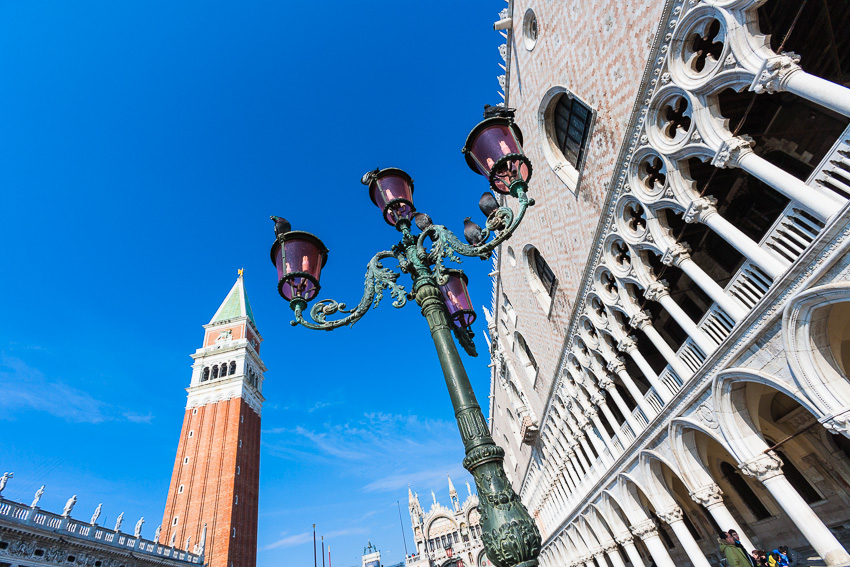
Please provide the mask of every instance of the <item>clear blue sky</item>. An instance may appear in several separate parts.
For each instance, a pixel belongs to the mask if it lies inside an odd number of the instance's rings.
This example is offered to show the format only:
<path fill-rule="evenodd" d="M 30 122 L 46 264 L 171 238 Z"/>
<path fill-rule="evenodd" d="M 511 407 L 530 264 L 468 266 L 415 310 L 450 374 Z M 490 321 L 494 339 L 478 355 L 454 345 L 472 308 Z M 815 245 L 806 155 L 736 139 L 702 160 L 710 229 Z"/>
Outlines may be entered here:
<path fill-rule="evenodd" d="M 355 565 L 368 538 L 383 550 L 385 564 L 401 560 L 404 552 L 395 502 L 400 499 L 406 527 L 406 486 L 411 482 L 427 507 L 432 489 L 447 504 L 446 472 L 465 494 L 462 452 L 449 401 L 427 329 L 414 304 L 399 312 L 386 303 L 352 328 L 323 334 L 289 326 L 290 309 L 275 291 L 276 276 L 267 254 L 273 238 L 270 214 L 284 215 L 298 228 L 319 234 L 331 250 L 321 295 L 354 303 L 360 298 L 366 260 L 397 240 L 358 182 L 364 172 L 375 167 L 402 167 L 415 178 L 417 207 L 459 232 L 467 214 L 483 223 L 476 204 L 487 183 L 468 169 L 459 151 L 485 103 L 498 103 L 499 37 L 491 28 L 505 2 L 392 2 L 55 1 L 7 1 L 0 4 L 0 230 L 3 238 L 0 349 L 0 470 L 16 472 L 3 496 L 28 502 L 39 485 L 47 484 L 43 507 L 59 511 L 69 495 L 78 494 L 77 516 L 87 518 L 101 501 L 108 526 L 123 511 L 130 527 L 143 515 L 148 538 L 161 520 L 190 375 L 191 353 L 201 345 L 202 331 L 242 268 L 261 334 L 266 365 L 258 552 L 259 566 L 312 564 L 311 523 L 334 549 L 334 566 Z M 490 304 L 489 261 L 465 261 L 475 305 Z M 465 360 L 485 413 L 489 386 L 486 356 Z M 477 345 L 485 353 L 483 314 L 479 313 Z"/>

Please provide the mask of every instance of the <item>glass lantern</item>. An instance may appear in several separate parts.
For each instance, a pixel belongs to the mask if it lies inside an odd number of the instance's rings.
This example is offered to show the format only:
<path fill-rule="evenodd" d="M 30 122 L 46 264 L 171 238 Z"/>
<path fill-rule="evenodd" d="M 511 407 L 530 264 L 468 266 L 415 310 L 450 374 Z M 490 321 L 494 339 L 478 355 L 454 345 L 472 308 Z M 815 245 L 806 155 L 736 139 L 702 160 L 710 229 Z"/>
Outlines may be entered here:
<path fill-rule="evenodd" d="M 320 239 L 310 233 L 299 231 L 290 231 L 278 236 L 278 240 L 273 245 L 271 251 L 271 260 L 276 266 L 279 280 L 278 289 L 281 296 L 289 302 L 298 299 L 308 302 L 316 297 L 320 288 L 319 282 L 321 270 L 327 262 L 328 251 Z"/>
<path fill-rule="evenodd" d="M 463 150 L 468 164 L 472 170 L 488 178 L 493 190 L 502 194 L 513 194 L 520 185 L 526 190 L 532 172 L 531 163 L 522 151 L 522 134 L 518 126 L 511 119 L 500 117 L 494 117 L 483 120 L 470 132 Z"/>
<path fill-rule="evenodd" d="M 447 283 L 439 286 L 443 299 L 451 320 L 457 327 L 467 328 L 471 326 L 476 318 L 476 314 L 473 308 L 467 287 L 468 283 L 468 278 L 461 270 L 446 270 L 449 277 Z"/>
<path fill-rule="evenodd" d="M 401 169 L 392 168 L 373 171 L 365 177 L 369 188 L 369 193 L 372 201 L 383 213 L 386 222 L 394 227 L 400 219 L 411 220 L 415 213 L 415 208 L 412 202 L 413 186 L 413 181 L 409 175 Z"/>

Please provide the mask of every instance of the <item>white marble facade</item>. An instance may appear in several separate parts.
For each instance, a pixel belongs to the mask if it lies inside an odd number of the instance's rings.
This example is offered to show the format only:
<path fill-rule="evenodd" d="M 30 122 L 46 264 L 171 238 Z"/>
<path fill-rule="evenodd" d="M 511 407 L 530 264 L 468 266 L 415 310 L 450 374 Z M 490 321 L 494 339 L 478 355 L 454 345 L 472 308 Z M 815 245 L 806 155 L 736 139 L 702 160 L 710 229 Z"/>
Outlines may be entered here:
<path fill-rule="evenodd" d="M 533 245 L 550 252 L 568 244 L 545 232 L 546 218 L 511 242 L 510 262 L 497 259 L 490 330 L 493 367 L 492 433 L 507 449 L 506 466 L 522 499 L 539 524 L 544 542 L 541 560 L 543 566 L 718 565 L 716 532 L 736 528 L 746 548 L 772 549 L 783 544 L 805 550 L 832 566 L 850 564 L 846 544 L 850 537 L 850 157 L 850 90 L 834 77 L 817 76 L 821 54 L 777 52 L 762 27 L 765 17 L 810 29 L 819 13 L 781 14 L 772 8 L 778 0 L 682 0 L 664 2 L 631 114 L 623 117 L 625 139 L 610 158 L 604 202 L 597 203 L 599 223 L 586 260 L 575 268 L 553 258 L 552 269 L 560 282 L 569 283 L 571 270 L 580 276 L 568 301 L 542 305 L 532 276 L 526 290 L 506 280 L 518 251 Z M 539 9 L 540 35 L 560 30 L 578 44 L 583 30 L 570 31 L 567 19 L 545 20 L 545 4 L 511 2 L 514 30 L 509 35 L 506 62 L 529 56 L 512 37 L 525 10 Z M 524 330 L 529 339 L 516 348 L 523 317 L 542 306 L 547 312 L 563 307 L 566 326 Z M 504 94 L 515 99 L 519 123 L 536 103 L 521 98 L 514 78 Z M 524 92 L 549 92 L 547 74 L 526 72 Z M 570 190 L 536 192 L 533 178 L 530 191 L 543 209 Z M 525 148 L 535 151 L 547 129 L 526 130 Z M 534 339 L 563 345 L 529 358 Z M 536 163 L 539 187 L 551 188 L 546 163 Z M 845 51 L 846 36 L 831 39 L 835 57 Z M 833 5 L 828 16 L 850 16 L 850 7 Z M 539 65 L 564 65 L 551 50 Z M 622 14 L 607 23 L 627 26 L 628 18 Z M 594 112 L 605 113 L 605 104 L 597 100 Z M 545 111 L 524 120 L 546 120 Z"/>

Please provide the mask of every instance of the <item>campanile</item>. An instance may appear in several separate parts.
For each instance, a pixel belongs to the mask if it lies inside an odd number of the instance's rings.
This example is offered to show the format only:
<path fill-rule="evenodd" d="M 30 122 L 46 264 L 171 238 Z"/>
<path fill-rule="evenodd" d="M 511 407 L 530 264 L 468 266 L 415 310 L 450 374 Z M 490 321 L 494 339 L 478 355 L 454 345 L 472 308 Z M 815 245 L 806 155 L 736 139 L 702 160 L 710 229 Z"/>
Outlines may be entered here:
<path fill-rule="evenodd" d="M 262 392 L 265 368 L 260 356 L 261 337 L 257 329 L 240 270 L 237 280 L 209 323 L 204 328 L 203 345 L 191 356 L 194 360 L 185 413 L 159 539 L 160 543 L 193 551 L 203 537 L 206 562 L 211 567 L 252 567 L 256 566 L 261 406 L 264 400 Z"/>

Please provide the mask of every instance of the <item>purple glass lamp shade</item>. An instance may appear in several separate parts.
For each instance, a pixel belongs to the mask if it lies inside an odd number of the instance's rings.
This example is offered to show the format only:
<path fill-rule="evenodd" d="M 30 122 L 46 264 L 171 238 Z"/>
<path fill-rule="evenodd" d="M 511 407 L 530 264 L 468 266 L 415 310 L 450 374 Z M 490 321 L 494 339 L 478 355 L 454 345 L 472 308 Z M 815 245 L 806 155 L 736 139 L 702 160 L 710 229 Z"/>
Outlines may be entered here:
<path fill-rule="evenodd" d="M 468 164 L 472 170 L 488 178 L 494 191 L 504 194 L 510 194 L 512 185 L 517 181 L 529 182 L 531 174 L 530 162 L 522 151 L 522 134 L 518 126 L 510 119 L 501 117 L 487 118 L 478 124 L 471 132 L 463 149 Z"/>
<path fill-rule="evenodd" d="M 467 289 L 468 279 L 466 275 L 460 270 L 446 270 L 449 276 L 448 282 L 444 285 L 439 286 L 444 302 L 451 319 L 457 326 L 466 328 L 472 325 L 476 318 L 476 314 L 472 306 L 471 300 Z"/>
<path fill-rule="evenodd" d="M 415 208 L 412 202 L 413 186 L 413 181 L 407 173 L 397 168 L 386 168 L 373 173 L 368 184 L 371 201 L 382 210 L 385 220 L 394 227 L 398 221 L 402 219 L 411 220 L 415 212 Z"/>
<path fill-rule="evenodd" d="M 279 280 L 278 289 L 281 296 L 288 301 L 295 299 L 309 301 L 315 298 L 320 288 L 319 282 L 321 271 L 327 261 L 328 250 L 320 240 L 312 234 L 300 231 L 290 231 L 279 236 L 277 241 L 273 245 L 271 251 L 271 260 L 276 266 Z"/>

